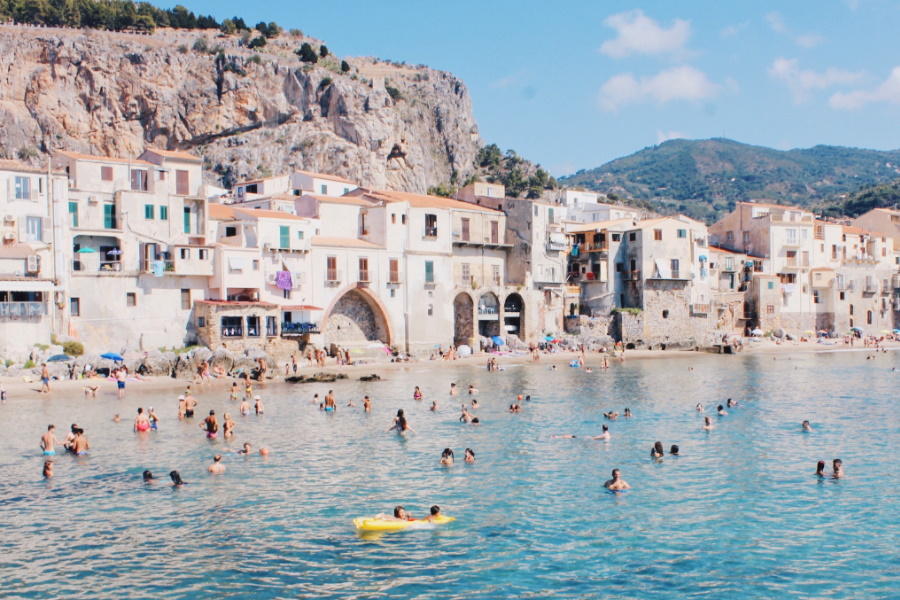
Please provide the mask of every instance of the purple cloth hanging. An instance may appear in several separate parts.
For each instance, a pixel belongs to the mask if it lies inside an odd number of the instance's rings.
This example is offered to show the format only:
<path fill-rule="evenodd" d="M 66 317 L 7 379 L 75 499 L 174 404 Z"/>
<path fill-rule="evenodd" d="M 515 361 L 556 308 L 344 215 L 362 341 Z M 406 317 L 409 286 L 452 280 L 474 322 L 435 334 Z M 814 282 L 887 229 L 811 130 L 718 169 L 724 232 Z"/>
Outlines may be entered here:
<path fill-rule="evenodd" d="M 276 273 L 276 286 L 280 289 L 284 290 L 288 290 L 292 289 L 292 281 L 291 272 L 282 270 Z"/>

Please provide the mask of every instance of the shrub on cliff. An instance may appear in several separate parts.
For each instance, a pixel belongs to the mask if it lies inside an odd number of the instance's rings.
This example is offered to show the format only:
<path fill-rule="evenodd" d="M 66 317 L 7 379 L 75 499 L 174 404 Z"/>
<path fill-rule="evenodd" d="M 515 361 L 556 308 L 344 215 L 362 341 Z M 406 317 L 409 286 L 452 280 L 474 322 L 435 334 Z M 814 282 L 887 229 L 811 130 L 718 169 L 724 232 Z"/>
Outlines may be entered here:
<path fill-rule="evenodd" d="M 299 57 L 300 61 L 310 63 L 318 63 L 318 56 L 309 43 L 304 42 L 299 49 L 294 52 Z"/>
<path fill-rule="evenodd" d="M 62 344 L 63 350 L 66 355 L 71 356 L 80 356 L 84 354 L 84 347 L 82 343 L 75 341 L 67 341 Z"/>

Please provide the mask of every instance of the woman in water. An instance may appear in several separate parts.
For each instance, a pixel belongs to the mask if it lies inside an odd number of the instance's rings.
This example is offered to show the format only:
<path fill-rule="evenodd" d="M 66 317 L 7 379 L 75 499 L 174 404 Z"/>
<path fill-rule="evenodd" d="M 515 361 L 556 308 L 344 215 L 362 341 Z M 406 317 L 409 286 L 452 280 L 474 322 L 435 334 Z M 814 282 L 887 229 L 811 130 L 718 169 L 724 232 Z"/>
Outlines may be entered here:
<path fill-rule="evenodd" d="M 654 445 L 654 446 L 651 450 L 651 457 L 655 459 L 660 459 L 664 456 L 664 451 L 662 443 L 658 440 Z"/>
<path fill-rule="evenodd" d="M 404 434 L 408 431 L 414 433 L 416 432 L 408 425 L 403 409 L 399 409 L 396 416 L 393 421 L 391 427 L 386 431 L 388 432 L 396 430 L 399 434 Z"/>
<path fill-rule="evenodd" d="M 233 381 L 231 388 L 231 399 L 232 401 L 236 401 L 238 400 L 240 395 L 239 388 L 237 382 L 238 381 Z"/>
<path fill-rule="evenodd" d="M 223 432 L 225 438 L 230 438 L 233 434 L 234 427 L 236 426 L 236 422 L 231 418 L 230 414 L 226 412 L 225 414 L 224 412 Z"/>
<path fill-rule="evenodd" d="M 473 450 L 469 448 L 465 448 L 465 462 L 470 464 L 475 463 L 475 454 Z"/>
<path fill-rule="evenodd" d="M 624 411 L 624 417 L 627 418 L 631 418 L 632 416 L 632 414 L 629 408 L 625 408 Z"/>
<path fill-rule="evenodd" d="M 243 416 L 249 415 L 250 411 L 250 405 L 249 400 L 245 397 L 242 401 L 239 407 L 240 414 Z"/>
<path fill-rule="evenodd" d="M 415 388 L 413 396 L 414 400 L 422 400 L 423 395 L 419 387 L 420 386 L 415 386 Z"/>
<path fill-rule="evenodd" d="M 144 432 L 149 430 L 151 426 L 148 417 L 144 413 L 143 408 L 137 408 L 137 416 L 134 421 L 133 430 L 136 432 Z"/>
<path fill-rule="evenodd" d="M 712 430 L 714 427 L 712 423 L 711 418 L 707 416 L 708 417 L 704 417 L 705 423 L 702 429 L 708 431 Z"/>
<path fill-rule="evenodd" d="M 825 478 L 825 468 L 826 464 L 824 460 L 818 461 L 815 475 L 820 478 Z"/>
<path fill-rule="evenodd" d="M 434 412 L 438 411 L 439 405 L 438 407 L 438 403 L 436 399 L 433 399 L 432 405 L 431 405 L 430 409 L 433 413 Z"/>
<path fill-rule="evenodd" d="M 170 471 L 170 477 L 173 483 L 173 486 L 178 487 L 188 484 L 182 480 L 180 475 L 177 470 Z"/>
<path fill-rule="evenodd" d="M 441 455 L 440 464 L 446 466 L 452 466 L 454 461 L 454 454 L 451 448 L 445 448 Z"/>
<path fill-rule="evenodd" d="M 149 407 L 147 416 L 151 426 L 151 429 L 158 430 L 158 424 L 159 418 L 155 413 L 153 407 Z"/>

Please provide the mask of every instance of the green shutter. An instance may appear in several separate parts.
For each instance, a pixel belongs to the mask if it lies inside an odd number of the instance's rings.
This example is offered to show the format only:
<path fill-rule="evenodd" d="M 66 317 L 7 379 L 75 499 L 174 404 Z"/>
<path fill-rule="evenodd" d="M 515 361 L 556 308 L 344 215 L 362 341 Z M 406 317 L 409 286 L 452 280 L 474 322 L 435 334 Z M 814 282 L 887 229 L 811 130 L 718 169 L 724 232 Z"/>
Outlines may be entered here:
<path fill-rule="evenodd" d="M 184 223 L 184 233 L 189 234 L 191 233 L 191 217 L 190 210 L 187 206 L 183 209 L 184 217 L 183 215 Z"/>
<path fill-rule="evenodd" d="M 70 222 L 72 227 L 78 227 L 78 203 L 75 201 L 70 201 L 68 204 L 68 211 L 71 216 L 71 220 Z"/>
<path fill-rule="evenodd" d="M 160 206 L 159 216 L 160 220 L 168 220 L 168 207 L 166 206 Z"/>
<path fill-rule="evenodd" d="M 115 204 L 104 204 L 104 228 L 109 229 L 115 229 L 116 227 Z"/>
<path fill-rule="evenodd" d="M 153 220 L 155 215 L 155 209 L 154 205 L 148 205 L 145 205 L 145 213 L 144 218 L 148 220 Z"/>
<path fill-rule="evenodd" d="M 284 249 L 290 249 L 290 230 L 289 226 L 280 226 L 280 241 L 279 248 Z"/>
<path fill-rule="evenodd" d="M 425 279 L 426 283 L 434 283 L 434 270 L 433 265 L 434 267 L 433 261 L 425 261 Z"/>

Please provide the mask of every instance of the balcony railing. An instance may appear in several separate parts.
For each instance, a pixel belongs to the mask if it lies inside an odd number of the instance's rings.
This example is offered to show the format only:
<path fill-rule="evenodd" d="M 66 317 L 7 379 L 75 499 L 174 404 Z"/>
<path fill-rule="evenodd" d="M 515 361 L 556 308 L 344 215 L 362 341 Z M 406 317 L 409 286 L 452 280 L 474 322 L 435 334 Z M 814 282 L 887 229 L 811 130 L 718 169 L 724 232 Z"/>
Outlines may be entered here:
<path fill-rule="evenodd" d="M 597 242 L 586 245 L 589 252 L 607 252 L 609 248 L 607 242 Z"/>
<path fill-rule="evenodd" d="M 0 302 L 0 317 L 41 317 L 47 315 L 47 304 L 43 302 Z"/>
<path fill-rule="evenodd" d="M 227 338 L 243 337 L 243 327 L 223 327 L 221 332 L 222 337 Z"/>
<path fill-rule="evenodd" d="M 710 304 L 691 304 L 691 311 L 692 315 L 708 315 L 710 310 Z"/>
<path fill-rule="evenodd" d="M 878 292 L 878 286 L 877 282 L 871 281 L 866 281 L 863 287 L 863 293 L 870 294 L 874 294 Z"/>
<path fill-rule="evenodd" d="M 399 272 L 397 271 L 390 271 L 389 274 L 389 278 L 387 283 L 391 285 L 399 285 L 400 281 Z"/>
<path fill-rule="evenodd" d="M 438 228 L 436 227 L 425 227 L 424 232 L 424 237 L 429 238 L 437 237 L 438 233 Z"/>
<path fill-rule="evenodd" d="M 554 242 L 549 240 L 546 245 L 546 250 L 549 252 L 553 252 L 564 251 L 568 246 L 564 243 Z"/>
<path fill-rule="evenodd" d="M 320 329 L 318 324 L 306 322 L 305 323 L 283 322 L 281 328 L 282 335 L 304 335 L 314 333 L 319 333 Z"/>
<path fill-rule="evenodd" d="M 622 279 L 628 281 L 635 281 L 640 280 L 641 273 L 640 270 L 631 270 L 627 271 L 622 271 Z"/>
<path fill-rule="evenodd" d="M 494 315 L 498 314 L 498 306 L 479 305 L 478 310 L 478 315 Z"/>
<path fill-rule="evenodd" d="M 342 272 L 337 269 L 330 269 L 326 269 L 326 283 L 333 284 L 338 283 L 342 281 Z"/>

